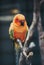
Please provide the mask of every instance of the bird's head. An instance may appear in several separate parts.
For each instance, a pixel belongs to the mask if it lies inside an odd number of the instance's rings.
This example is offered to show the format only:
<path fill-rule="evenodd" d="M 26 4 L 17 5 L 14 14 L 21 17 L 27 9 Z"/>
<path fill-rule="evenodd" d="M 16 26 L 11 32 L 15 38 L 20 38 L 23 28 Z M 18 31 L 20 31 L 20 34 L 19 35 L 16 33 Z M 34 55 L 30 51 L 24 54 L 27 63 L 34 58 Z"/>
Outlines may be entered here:
<path fill-rule="evenodd" d="M 22 14 L 19 14 L 15 15 L 13 22 L 20 26 L 24 26 L 25 18 L 26 17 Z"/>

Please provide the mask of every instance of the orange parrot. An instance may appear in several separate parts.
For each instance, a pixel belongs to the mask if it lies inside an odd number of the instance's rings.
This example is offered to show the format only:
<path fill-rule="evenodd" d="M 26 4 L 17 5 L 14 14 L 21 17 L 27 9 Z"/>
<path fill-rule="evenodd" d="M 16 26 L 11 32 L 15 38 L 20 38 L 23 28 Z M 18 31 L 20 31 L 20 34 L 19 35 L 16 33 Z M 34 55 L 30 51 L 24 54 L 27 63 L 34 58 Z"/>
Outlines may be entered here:
<path fill-rule="evenodd" d="M 13 19 L 13 21 L 10 25 L 9 30 L 10 38 L 15 39 L 20 39 L 23 43 L 25 41 L 28 30 L 27 22 L 26 21 L 25 16 L 21 14 L 19 14 L 15 15 L 15 17 Z"/>

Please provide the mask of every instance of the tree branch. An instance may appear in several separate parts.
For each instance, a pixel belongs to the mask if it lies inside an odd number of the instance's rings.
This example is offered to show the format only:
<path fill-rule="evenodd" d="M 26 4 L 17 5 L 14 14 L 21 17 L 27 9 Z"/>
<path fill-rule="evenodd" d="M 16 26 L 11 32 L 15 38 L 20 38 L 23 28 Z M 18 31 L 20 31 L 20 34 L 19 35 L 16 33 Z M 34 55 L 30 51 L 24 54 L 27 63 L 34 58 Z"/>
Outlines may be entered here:
<path fill-rule="evenodd" d="M 31 25 L 28 31 L 27 37 L 24 44 L 24 48 L 25 46 L 26 48 L 27 42 L 28 44 L 32 36 L 37 25 L 39 20 L 40 8 L 40 1 L 36 0 L 34 0 L 34 9 L 33 16 L 33 20 Z"/>

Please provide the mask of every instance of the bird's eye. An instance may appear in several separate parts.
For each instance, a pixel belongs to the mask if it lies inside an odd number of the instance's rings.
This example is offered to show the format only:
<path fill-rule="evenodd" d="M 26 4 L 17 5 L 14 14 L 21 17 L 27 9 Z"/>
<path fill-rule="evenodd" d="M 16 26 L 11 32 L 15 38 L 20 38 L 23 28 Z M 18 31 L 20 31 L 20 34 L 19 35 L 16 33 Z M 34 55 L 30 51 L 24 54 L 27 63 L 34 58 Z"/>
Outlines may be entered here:
<path fill-rule="evenodd" d="M 15 20 L 18 21 L 18 19 Z"/>
<path fill-rule="evenodd" d="M 23 21 L 18 21 L 21 23 Z"/>

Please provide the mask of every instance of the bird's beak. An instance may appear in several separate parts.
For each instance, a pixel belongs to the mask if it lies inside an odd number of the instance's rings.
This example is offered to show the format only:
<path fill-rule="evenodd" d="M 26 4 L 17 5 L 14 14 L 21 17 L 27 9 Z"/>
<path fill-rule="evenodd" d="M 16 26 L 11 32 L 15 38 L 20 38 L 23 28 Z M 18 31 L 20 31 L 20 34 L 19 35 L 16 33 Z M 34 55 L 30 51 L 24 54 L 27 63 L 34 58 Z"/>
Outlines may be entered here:
<path fill-rule="evenodd" d="M 24 22 L 22 20 L 21 22 L 21 26 L 24 26 Z"/>

